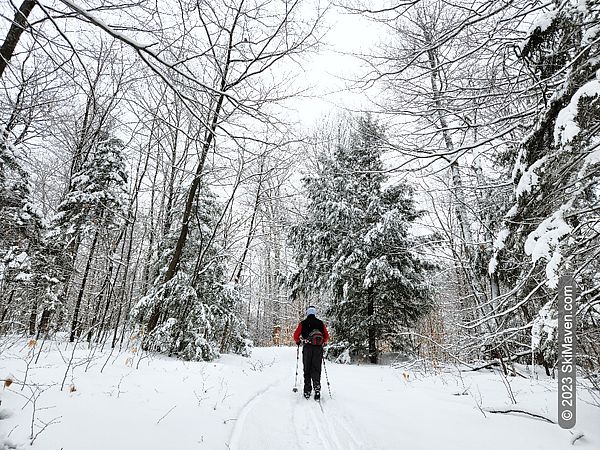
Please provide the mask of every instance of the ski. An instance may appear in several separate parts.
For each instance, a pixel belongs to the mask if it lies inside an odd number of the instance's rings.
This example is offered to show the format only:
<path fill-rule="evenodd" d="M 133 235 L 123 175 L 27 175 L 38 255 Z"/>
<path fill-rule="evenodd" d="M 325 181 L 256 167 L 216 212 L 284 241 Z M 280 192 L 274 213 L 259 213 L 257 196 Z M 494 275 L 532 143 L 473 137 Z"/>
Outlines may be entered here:
<path fill-rule="evenodd" d="M 324 411 L 323 406 L 320 400 L 320 397 L 319 399 L 315 399 L 317 404 L 319 405 L 319 409 L 320 408 L 322 413 L 325 414 Z"/>

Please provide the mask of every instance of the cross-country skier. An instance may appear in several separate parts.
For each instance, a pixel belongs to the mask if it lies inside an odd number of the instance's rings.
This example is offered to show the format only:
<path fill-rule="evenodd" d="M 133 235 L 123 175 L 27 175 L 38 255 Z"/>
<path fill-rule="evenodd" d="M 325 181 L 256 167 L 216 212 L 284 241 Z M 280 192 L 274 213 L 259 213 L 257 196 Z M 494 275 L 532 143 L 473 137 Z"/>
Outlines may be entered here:
<path fill-rule="evenodd" d="M 306 319 L 300 322 L 293 336 L 297 345 L 303 344 L 304 390 L 304 395 L 306 399 L 310 398 L 312 387 L 315 392 L 314 399 L 320 400 L 320 389 L 321 367 L 323 355 L 323 345 L 329 340 L 329 335 L 325 324 L 320 320 L 316 318 L 316 307 L 310 305 L 306 312 L 307 315 Z"/>

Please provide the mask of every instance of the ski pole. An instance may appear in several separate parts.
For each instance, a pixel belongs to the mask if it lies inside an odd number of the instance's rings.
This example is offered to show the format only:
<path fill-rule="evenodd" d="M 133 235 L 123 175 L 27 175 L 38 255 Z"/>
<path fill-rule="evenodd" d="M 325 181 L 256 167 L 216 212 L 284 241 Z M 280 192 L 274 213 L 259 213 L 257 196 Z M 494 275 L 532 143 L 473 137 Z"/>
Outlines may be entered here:
<path fill-rule="evenodd" d="M 297 355 L 296 366 L 295 381 L 294 385 L 293 392 L 297 392 L 297 381 L 298 369 L 299 353 L 299 349 L 300 345 L 298 343 L 297 346 Z"/>
<path fill-rule="evenodd" d="M 330 395 L 330 398 L 332 398 L 330 386 L 330 382 L 329 381 L 326 367 L 324 353 L 322 357 L 323 367 L 325 371 L 325 375 L 327 383 L 329 395 Z"/>

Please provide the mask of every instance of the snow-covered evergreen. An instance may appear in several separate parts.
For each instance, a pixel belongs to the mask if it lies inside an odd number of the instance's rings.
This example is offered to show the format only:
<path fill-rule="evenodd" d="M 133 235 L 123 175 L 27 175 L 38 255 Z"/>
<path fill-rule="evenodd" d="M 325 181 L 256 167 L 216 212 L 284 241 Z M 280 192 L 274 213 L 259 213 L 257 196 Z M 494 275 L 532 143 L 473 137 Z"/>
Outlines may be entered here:
<path fill-rule="evenodd" d="M 41 214 L 32 203 L 30 188 L 30 179 L 27 172 L 23 169 L 23 156 L 10 145 L 9 134 L 2 132 L 0 138 L 0 296 L 6 299 L 3 309 L 0 309 L 0 330 L 12 330 L 9 323 L 3 323 L 10 310 L 18 311 L 24 317 L 28 312 L 35 319 L 35 305 L 29 312 L 21 298 L 35 296 L 43 303 L 50 301 L 53 281 L 48 284 L 44 282 L 49 273 L 44 263 L 45 255 L 44 225 Z M 33 325 L 29 324 L 29 330 L 35 330 L 35 320 Z"/>
<path fill-rule="evenodd" d="M 107 132 L 103 132 L 90 143 L 80 169 L 72 177 L 70 181 L 70 187 L 64 199 L 58 207 L 58 212 L 53 218 L 54 235 L 64 240 L 67 246 L 72 245 L 76 241 L 94 234 L 97 230 L 109 231 L 120 224 L 123 220 L 126 197 L 127 171 L 125 167 L 122 142 Z"/>
<path fill-rule="evenodd" d="M 132 316 L 140 325 L 146 348 L 191 360 L 211 360 L 219 356 L 221 348 L 230 348 L 242 354 L 249 354 L 250 346 L 245 327 L 236 312 L 240 297 L 238 290 L 226 278 L 223 250 L 212 232 L 215 228 L 220 206 L 209 188 L 203 187 L 194 208 L 195 220 L 190 228 L 190 242 L 186 248 L 175 276 L 165 283 L 164 276 L 178 236 L 172 235 L 163 243 L 165 249 L 157 262 L 158 273 L 150 290 L 134 307 Z"/>
<path fill-rule="evenodd" d="M 386 345 L 401 349 L 405 343 L 398 333 L 415 324 L 418 318 L 427 314 L 433 306 L 431 285 L 428 278 L 436 266 L 419 253 L 428 246 L 427 239 L 411 235 L 411 224 L 424 213 L 416 208 L 413 190 L 407 184 L 397 183 L 384 187 L 386 180 L 381 159 L 384 142 L 383 130 L 370 116 L 357 118 L 348 142 L 339 142 L 331 155 L 321 155 L 316 172 L 304 178 L 308 201 L 305 218 L 292 231 L 292 243 L 296 251 L 299 269 L 294 281 L 294 289 L 317 296 L 326 295 L 332 300 L 327 311 L 337 340 L 358 352 L 367 351 L 372 362 L 376 362 L 379 349 Z"/>
<path fill-rule="evenodd" d="M 490 270 L 508 274 L 515 286 L 511 293 L 514 304 L 528 304 L 537 314 L 532 327 L 533 349 L 549 368 L 555 363 L 555 334 L 548 324 L 555 320 L 558 277 L 571 272 L 585 292 L 580 299 L 580 333 L 596 337 L 599 312 L 593 305 L 599 293 L 597 246 L 600 221 L 598 219 L 600 166 L 598 158 L 600 115 L 600 45 L 596 36 L 600 27 L 600 6 L 595 2 L 584 1 L 577 4 L 570 2 L 556 2 L 531 26 L 529 34 L 521 44 L 521 57 L 536 76 L 543 80 L 549 91 L 544 93 L 544 103 L 540 105 L 536 122 L 520 144 L 513 171 L 515 189 L 514 204 L 506 214 L 503 227 L 499 234 L 501 245 L 496 245 L 496 252 Z"/>

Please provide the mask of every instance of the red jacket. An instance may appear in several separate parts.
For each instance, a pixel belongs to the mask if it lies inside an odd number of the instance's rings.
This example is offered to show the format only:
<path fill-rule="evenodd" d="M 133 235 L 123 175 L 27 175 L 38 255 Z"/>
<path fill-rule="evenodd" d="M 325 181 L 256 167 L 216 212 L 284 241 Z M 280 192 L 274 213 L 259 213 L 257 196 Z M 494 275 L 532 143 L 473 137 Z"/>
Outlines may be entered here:
<path fill-rule="evenodd" d="M 324 323 L 313 315 L 311 315 L 304 320 L 300 322 L 298 326 L 293 335 L 294 340 L 297 344 L 300 342 L 300 338 L 307 339 L 310 332 L 316 329 L 323 332 L 324 343 L 327 343 L 329 339 L 329 334 L 327 329 Z"/>

